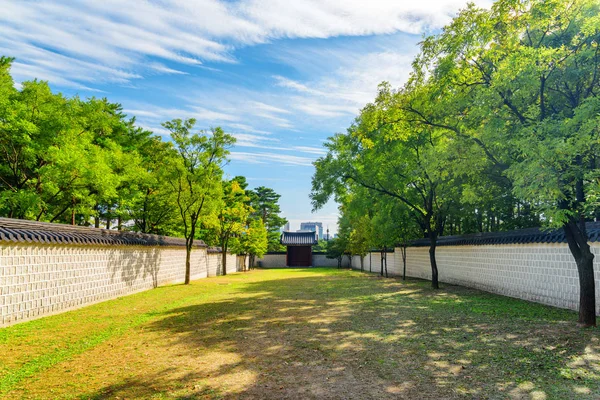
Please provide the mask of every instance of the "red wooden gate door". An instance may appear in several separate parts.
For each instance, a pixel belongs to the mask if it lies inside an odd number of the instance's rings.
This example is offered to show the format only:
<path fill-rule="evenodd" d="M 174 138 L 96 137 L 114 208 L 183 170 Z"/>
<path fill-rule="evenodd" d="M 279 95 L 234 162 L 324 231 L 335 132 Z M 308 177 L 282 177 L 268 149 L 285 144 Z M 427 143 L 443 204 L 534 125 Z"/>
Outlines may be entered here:
<path fill-rule="evenodd" d="M 310 246 L 288 246 L 288 261 L 287 265 L 291 267 L 304 267 L 312 265 L 312 251 Z"/>

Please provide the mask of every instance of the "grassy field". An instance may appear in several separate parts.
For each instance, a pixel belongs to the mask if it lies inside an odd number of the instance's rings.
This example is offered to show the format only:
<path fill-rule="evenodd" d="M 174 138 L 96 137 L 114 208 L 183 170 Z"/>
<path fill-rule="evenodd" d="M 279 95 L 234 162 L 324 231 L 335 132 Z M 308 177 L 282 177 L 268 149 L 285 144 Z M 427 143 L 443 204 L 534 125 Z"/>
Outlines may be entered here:
<path fill-rule="evenodd" d="M 401 398 L 414 399 L 492 398 L 553 399 L 600 398 L 600 343 L 597 329 L 581 329 L 575 326 L 575 313 L 454 286 L 445 286 L 439 291 L 430 290 L 428 282 L 387 279 L 357 272 L 328 269 L 258 271 L 198 281 L 188 286 L 168 286 L 0 330 L 0 398 L 162 399 L 215 398 L 364 399 Z"/>

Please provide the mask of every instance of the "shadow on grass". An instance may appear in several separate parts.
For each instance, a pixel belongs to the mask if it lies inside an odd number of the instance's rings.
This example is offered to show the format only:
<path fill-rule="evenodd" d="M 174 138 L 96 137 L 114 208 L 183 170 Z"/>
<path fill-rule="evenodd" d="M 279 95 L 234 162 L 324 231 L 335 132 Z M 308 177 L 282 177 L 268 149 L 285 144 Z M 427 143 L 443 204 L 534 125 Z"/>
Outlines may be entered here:
<path fill-rule="evenodd" d="M 595 330 L 582 330 L 574 326 L 575 315 L 571 312 L 454 286 L 447 286 L 440 291 L 430 290 L 428 282 L 377 278 L 371 275 L 342 271 L 314 277 L 298 277 L 290 270 L 288 278 L 244 283 L 231 289 L 231 297 L 224 300 L 187 305 L 164 312 L 146 328 L 173 338 L 177 345 L 198 355 L 198 370 L 183 375 L 177 368 L 105 388 L 85 398 L 99 399 L 131 396 L 150 397 L 160 393 L 172 393 L 179 398 L 431 398 L 524 398 L 539 399 L 600 397 L 600 345 Z"/>
<path fill-rule="evenodd" d="M 167 395 L 169 398 L 180 399 L 215 398 L 221 397 L 220 391 L 205 385 L 193 383 L 203 379 L 199 374 L 189 373 L 172 380 L 171 374 L 176 372 L 176 368 L 169 368 L 144 377 L 143 379 L 135 378 L 126 379 L 119 383 L 107 386 L 96 393 L 80 397 L 89 400 L 125 399 L 130 398 L 162 398 Z M 165 393 L 164 388 L 168 388 L 168 395 Z M 176 394 L 179 392 L 183 394 Z M 127 397 L 129 395 L 134 397 Z"/>

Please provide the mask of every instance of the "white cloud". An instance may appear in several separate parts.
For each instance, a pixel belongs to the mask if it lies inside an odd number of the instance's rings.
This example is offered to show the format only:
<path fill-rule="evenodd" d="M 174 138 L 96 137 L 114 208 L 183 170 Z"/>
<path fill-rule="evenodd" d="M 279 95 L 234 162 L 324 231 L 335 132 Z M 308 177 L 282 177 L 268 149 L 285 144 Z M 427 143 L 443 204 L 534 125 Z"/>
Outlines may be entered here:
<path fill-rule="evenodd" d="M 275 142 L 279 142 L 279 139 L 257 135 L 252 134 L 240 133 L 231 133 L 237 140 L 235 146 L 238 147 L 243 147 L 266 148 L 273 148 L 269 145 Z"/>
<path fill-rule="evenodd" d="M 273 56 L 297 70 L 303 75 L 314 77 L 301 82 L 280 76 L 273 76 L 274 82 L 277 86 L 287 89 L 290 95 L 290 107 L 311 116 L 328 118 L 349 117 L 356 115 L 363 106 L 374 99 L 378 85 L 385 80 L 397 87 L 402 85 L 408 77 L 412 68 L 411 63 L 418 50 L 415 39 L 410 43 L 406 43 L 406 37 L 387 37 L 378 41 L 372 40 L 349 47 L 342 45 L 337 47 L 301 46 L 291 46 L 280 48 Z"/>
<path fill-rule="evenodd" d="M 306 146 L 293 146 L 290 150 L 294 150 L 312 154 L 322 155 L 326 154 L 326 151 L 322 148 Z"/>
<path fill-rule="evenodd" d="M 237 48 L 267 42 L 282 38 L 324 38 L 340 36 L 362 36 L 403 32 L 420 33 L 432 28 L 440 28 L 461 7 L 465 6 L 464 0 L 422 0 L 418 2 L 371 0 L 366 4 L 361 0 L 308 0 L 289 2 L 274 0 L 243 0 L 235 2 L 204 0 L 192 2 L 181 0 L 153 0 L 135 2 L 135 6 L 126 6 L 119 0 L 89 0 L 58 2 L 49 0 L 31 1 L 0 0 L 0 52 L 18 57 L 22 64 L 15 66 L 16 72 L 25 78 L 33 78 L 39 70 L 28 70 L 23 66 L 32 65 L 49 69 L 66 80 L 77 82 L 97 82 L 100 78 L 122 80 L 140 79 L 149 57 L 181 64 L 200 65 L 204 62 L 236 62 L 233 52 Z M 68 68 L 64 71 L 42 63 L 51 59 L 54 54 L 88 63 L 82 72 L 73 77 Z M 170 74 L 182 72 L 169 66 L 161 66 L 153 71 Z M 43 60 L 31 54 L 31 47 L 44 53 Z M 100 75 L 93 66 L 107 69 Z M 490 0 L 481 0 L 485 6 Z M 123 74 L 123 70 L 136 71 Z"/>
<path fill-rule="evenodd" d="M 232 151 L 229 157 L 230 159 L 255 164 L 263 164 L 272 163 L 281 166 L 312 166 L 313 159 L 312 158 L 267 152 L 258 152 L 254 153 L 250 152 L 246 152 Z"/>
<path fill-rule="evenodd" d="M 299 152 L 313 155 L 317 155 L 321 156 L 327 153 L 323 148 L 307 146 L 287 146 L 280 144 L 280 140 L 275 138 L 243 133 L 231 133 L 236 139 L 235 147 L 240 147 L 259 148 L 274 151 L 292 152 L 297 153 Z M 281 154 L 283 158 L 288 156 Z"/>
<path fill-rule="evenodd" d="M 159 63 L 150 63 L 149 66 L 152 70 L 162 73 L 168 74 L 187 75 L 188 75 L 188 73 L 171 68 Z"/>
<path fill-rule="evenodd" d="M 271 132 L 263 130 L 257 129 L 247 124 L 239 123 L 229 123 L 228 126 L 229 128 L 242 130 L 244 131 L 258 134 L 269 135 L 271 134 Z"/>
<path fill-rule="evenodd" d="M 277 75 L 272 77 L 277 81 L 277 85 L 298 91 L 298 92 L 312 94 L 321 95 L 325 94 L 323 92 L 315 89 L 310 88 L 302 83 L 286 78 L 282 76 Z"/>
<path fill-rule="evenodd" d="M 200 123 L 201 122 L 212 122 L 235 121 L 239 121 L 239 116 L 231 114 L 194 106 L 190 108 L 194 111 L 194 118 L 198 119 Z"/>
<path fill-rule="evenodd" d="M 289 114 L 291 112 L 288 110 L 284 109 L 267 104 L 257 101 L 255 101 L 251 103 L 256 109 L 265 111 L 275 113 Z"/>

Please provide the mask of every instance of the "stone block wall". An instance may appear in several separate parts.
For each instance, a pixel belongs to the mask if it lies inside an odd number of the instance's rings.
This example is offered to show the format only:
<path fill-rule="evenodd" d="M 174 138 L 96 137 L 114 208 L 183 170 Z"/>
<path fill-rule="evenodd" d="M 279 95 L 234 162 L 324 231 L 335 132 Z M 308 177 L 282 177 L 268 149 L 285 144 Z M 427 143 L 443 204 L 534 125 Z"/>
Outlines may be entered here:
<path fill-rule="evenodd" d="M 257 267 L 260 264 L 262 268 L 282 268 L 286 266 L 286 253 L 276 253 L 274 254 L 266 254 L 261 258 L 257 258 L 256 263 Z"/>
<path fill-rule="evenodd" d="M 579 301 L 579 285 L 576 265 L 566 243 L 529 243 L 524 244 L 473 245 L 457 246 L 441 246 L 436 249 L 439 277 L 440 282 L 471 287 L 499 294 L 568 309 L 577 310 Z M 431 271 L 429 259 L 429 247 L 408 247 L 407 252 L 407 276 L 431 280 Z M 400 248 L 396 248 L 394 254 L 388 254 L 388 269 L 390 274 L 401 276 L 403 266 Z M 591 245 L 595 260 L 596 296 L 600 296 L 600 243 L 594 241 Z M 600 315 L 600 303 L 596 312 Z"/>
<path fill-rule="evenodd" d="M 373 251 L 366 255 L 363 260 L 363 265 L 364 271 L 381 273 L 381 252 Z M 354 255 L 352 258 L 351 268 L 357 270 L 361 270 L 361 262 L 359 256 Z M 390 270 L 394 262 L 393 260 L 395 256 L 395 252 L 387 252 L 388 274 L 391 274 Z M 348 259 L 345 256 L 344 259 Z"/>
<path fill-rule="evenodd" d="M 0 325 L 6 325 L 64 311 L 86 305 L 153 288 L 160 285 L 183 282 L 185 275 L 185 248 L 161 246 L 129 246 L 56 245 L 32 243 L 0 243 Z M 208 277 L 207 248 L 196 248 L 192 250 L 191 265 L 191 279 L 197 279 Z M 234 255 L 232 272 L 236 271 Z"/>
<path fill-rule="evenodd" d="M 209 249 L 206 256 L 207 274 L 208 277 L 212 277 L 216 276 L 223 275 L 222 255 L 219 249 Z M 234 254 L 228 253 L 226 262 L 227 274 L 233 273 L 241 271 L 238 267 L 238 263 L 237 256 Z"/>
<path fill-rule="evenodd" d="M 337 259 L 333 259 L 327 258 L 325 254 L 313 254 L 313 266 L 316 267 L 337 267 L 338 263 Z M 348 259 L 349 258 L 345 257 L 342 260 L 342 266 L 347 268 L 348 264 Z"/>
<path fill-rule="evenodd" d="M 256 263 L 261 262 L 263 268 L 282 268 L 286 267 L 286 253 L 268 253 L 261 258 L 256 260 Z M 312 266 L 317 267 L 337 267 L 338 265 L 336 259 L 331 259 L 327 258 L 325 254 L 313 253 L 312 258 Z M 348 257 L 344 256 L 342 260 L 342 266 L 346 268 L 349 266 L 349 262 Z"/>

